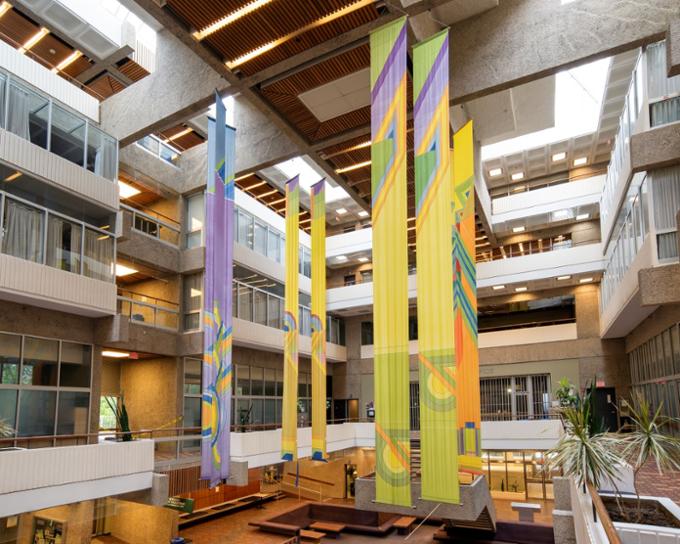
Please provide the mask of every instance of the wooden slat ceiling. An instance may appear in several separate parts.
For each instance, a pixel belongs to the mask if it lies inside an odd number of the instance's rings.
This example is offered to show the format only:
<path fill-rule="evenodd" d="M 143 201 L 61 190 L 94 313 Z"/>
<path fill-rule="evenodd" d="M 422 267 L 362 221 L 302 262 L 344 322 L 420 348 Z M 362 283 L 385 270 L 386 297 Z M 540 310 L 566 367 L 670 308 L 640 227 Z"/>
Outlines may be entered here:
<path fill-rule="evenodd" d="M 158 136 L 164 141 L 168 141 L 169 144 L 181 151 L 183 151 L 205 142 L 205 138 L 183 123 L 169 128 L 159 133 Z M 191 131 L 173 139 L 173 136 L 180 134 L 187 130 Z"/>
<path fill-rule="evenodd" d="M 124 89 L 125 85 L 105 72 L 92 81 L 85 85 L 75 82 L 75 78 L 93 65 L 94 61 L 83 55 L 59 73 L 60 76 L 70 80 L 80 86 L 87 92 L 100 100 L 104 99 Z M 41 26 L 26 15 L 13 7 L 0 18 L 0 38 L 14 48 L 18 48 L 39 31 Z M 75 47 L 54 34 L 48 33 L 25 54 L 49 69 L 54 68 L 75 51 Z M 148 75 L 147 71 L 131 59 L 127 58 L 118 63 L 117 68 L 132 80 L 137 81 Z"/>

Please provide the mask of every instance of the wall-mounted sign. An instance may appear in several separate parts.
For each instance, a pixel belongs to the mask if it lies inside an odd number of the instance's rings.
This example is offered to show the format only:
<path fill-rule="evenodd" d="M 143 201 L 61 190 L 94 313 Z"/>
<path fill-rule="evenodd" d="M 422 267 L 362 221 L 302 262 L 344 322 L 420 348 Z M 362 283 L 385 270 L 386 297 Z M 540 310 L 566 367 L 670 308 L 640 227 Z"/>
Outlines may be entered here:
<path fill-rule="evenodd" d="M 165 507 L 180 511 L 181 512 L 192 513 L 194 509 L 194 499 L 190 498 L 174 497 L 169 497 Z"/>
<path fill-rule="evenodd" d="M 34 529 L 33 544 L 61 544 L 64 542 L 65 528 L 65 523 L 50 519 L 36 517 L 34 521 Z"/>

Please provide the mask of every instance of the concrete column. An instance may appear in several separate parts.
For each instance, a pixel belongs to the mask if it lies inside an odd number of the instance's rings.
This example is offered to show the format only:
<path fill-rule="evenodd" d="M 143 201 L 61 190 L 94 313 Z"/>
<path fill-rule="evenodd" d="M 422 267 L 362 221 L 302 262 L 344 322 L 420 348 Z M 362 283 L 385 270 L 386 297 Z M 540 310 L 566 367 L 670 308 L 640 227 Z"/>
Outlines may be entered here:
<path fill-rule="evenodd" d="M 680 75 L 680 18 L 671 22 L 667 34 L 667 54 L 668 76 Z"/>
<path fill-rule="evenodd" d="M 213 101 L 213 93 L 215 89 L 223 91 L 230 85 L 214 69 L 207 64 L 168 30 L 162 30 L 157 35 L 156 68 L 153 73 L 131 86 L 102 102 L 100 112 L 102 128 L 120 140 L 121 147 L 133 142 L 151 132 L 161 130 L 195 115 L 206 109 Z"/>

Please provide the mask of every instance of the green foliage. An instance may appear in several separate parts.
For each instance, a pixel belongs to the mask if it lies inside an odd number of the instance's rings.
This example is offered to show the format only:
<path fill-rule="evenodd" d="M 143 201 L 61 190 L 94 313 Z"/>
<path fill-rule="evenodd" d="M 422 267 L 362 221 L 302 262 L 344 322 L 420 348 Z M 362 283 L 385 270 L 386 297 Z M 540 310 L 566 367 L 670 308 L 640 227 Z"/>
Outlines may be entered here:
<path fill-rule="evenodd" d="M 109 397 L 104 397 L 112 412 L 115 414 L 117 426 L 122 434 L 122 441 L 132 441 L 132 435 L 129 424 L 129 418 L 124 401 L 124 397 L 121 395 L 119 404 L 115 405 Z"/>
<path fill-rule="evenodd" d="M 565 377 L 558 381 L 558 387 L 555 392 L 555 395 L 559 403 L 560 407 L 564 408 L 577 406 L 578 402 L 578 395 L 575 386 Z"/>
<path fill-rule="evenodd" d="M 0 418 L 0 437 L 10 437 L 14 435 L 14 428 L 10 425 L 4 419 Z"/>

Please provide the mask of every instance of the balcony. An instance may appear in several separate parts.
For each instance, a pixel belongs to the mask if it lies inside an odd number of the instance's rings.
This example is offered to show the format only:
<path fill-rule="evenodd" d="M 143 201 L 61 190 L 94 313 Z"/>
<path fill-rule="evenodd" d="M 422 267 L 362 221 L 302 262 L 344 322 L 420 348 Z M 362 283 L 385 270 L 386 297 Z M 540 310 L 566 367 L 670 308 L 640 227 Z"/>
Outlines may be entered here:
<path fill-rule="evenodd" d="M 155 328 L 163 329 L 177 332 L 179 325 L 179 305 L 175 303 L 123 289 L 118 289 L 117 304 L 118 314 L 127 318 L 134 324 Z"/>
<path fill-rule="evenodd" d="M 143 211 L 126 205 L 121 204 L 123 223 L 121 236 L 118 241 L 117 251 L 119 255 L 126 255 L 154 267 L 173 272 L 178 271 L 180 262 L 180 251 L 179 246 L 181 235 L 180 225 L 170 219 L 150 210 Z"/>
<path fill-rule="evenodd" d="M 115 240 L 109 231 L 72 218 L 5 192 L 0 192 L 0 291 L 5 291 L 12 300 L 25 301 L 38 306 L 49 307 L 83 315 L 110 315 L 115 313 L 115 286 L 113 282 L 113 266 L 115 250 Z"/>

